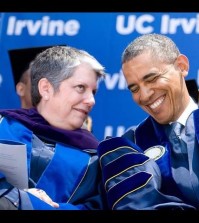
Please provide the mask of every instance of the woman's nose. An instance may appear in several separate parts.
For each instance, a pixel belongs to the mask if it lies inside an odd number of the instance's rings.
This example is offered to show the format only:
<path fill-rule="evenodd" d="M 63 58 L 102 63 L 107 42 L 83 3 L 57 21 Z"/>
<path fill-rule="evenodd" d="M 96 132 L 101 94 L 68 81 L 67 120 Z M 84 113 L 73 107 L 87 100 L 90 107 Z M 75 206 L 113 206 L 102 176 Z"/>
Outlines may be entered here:
<path fill-rule="evenodd" d="M 88 105 L 89 103 L 89 106 L 94 106 L 95 104 L 95 99 L 93 93 L 90 93 L 86 96 L 85 101 Z"/>

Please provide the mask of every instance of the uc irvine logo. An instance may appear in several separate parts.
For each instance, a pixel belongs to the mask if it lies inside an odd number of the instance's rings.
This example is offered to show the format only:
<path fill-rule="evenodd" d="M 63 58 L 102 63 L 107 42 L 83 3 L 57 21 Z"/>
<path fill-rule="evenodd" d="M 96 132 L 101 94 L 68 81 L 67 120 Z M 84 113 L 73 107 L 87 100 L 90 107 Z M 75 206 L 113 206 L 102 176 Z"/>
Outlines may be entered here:
<path fill-rule="evenodd" d="M 160 23 L 158 28 L 156 23 L 154 23 L 157 18 L 154 14 L 143 14 L 139 16 L 136 16 L 136 14 L 133 14 L 128 16 L 122 15 L 118 15 L 116 19 L 116 30 L 119 34 L 124 35 L 129 35 L 133 33 L 134 32 L 136 32 L 140 34 L 146 34 L 154 32 L 159 32 L 162 34 L 175 34 L 180 31 L 181 31 L 185 34 L 199 33 L 199 14 L 193 14 L 193 17 L 189 18 L 182 15 L 181 13 L 182 17 L 177 17 L 176 19 L 175 15 L 163 14 L 160 18 Z"/>
<path fill-rule="evenodd" d="M 79 33 L 80 25 L 79 21 L 77 20 L 72 19 L 67 21 L 61 20 L 51 20 L 49 16 L 44 16 L 39 20 L 33 21 L 35 20 L 29 19 L 17 20 L 16 16 L 11 16 L 8 18 L 7 35 L 14 35 L 18 36 L 22 35 L 24 30 L 28 30 L 27 31 L 30 36 L 34 36 L 39 34 L 42 36 L 64 36 L 62 35 L 74 36 L 78 34 Z"/>

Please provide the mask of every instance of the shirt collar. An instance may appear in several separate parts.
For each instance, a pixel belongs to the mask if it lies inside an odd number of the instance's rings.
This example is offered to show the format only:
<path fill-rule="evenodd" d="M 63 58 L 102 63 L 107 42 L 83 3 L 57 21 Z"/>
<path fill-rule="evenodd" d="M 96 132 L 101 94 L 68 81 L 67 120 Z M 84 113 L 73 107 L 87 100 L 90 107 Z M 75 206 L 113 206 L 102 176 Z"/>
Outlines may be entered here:
<path fill-rule="evenodd" d="M 182 114 L 178 119 L 177 122 L 181 123 L 184 127 L 189 116 L 194 110 L 198 109 L 198 105 L 194 102 L 192 98 L 190 96 L 190 100 L 188 105 Z"/>

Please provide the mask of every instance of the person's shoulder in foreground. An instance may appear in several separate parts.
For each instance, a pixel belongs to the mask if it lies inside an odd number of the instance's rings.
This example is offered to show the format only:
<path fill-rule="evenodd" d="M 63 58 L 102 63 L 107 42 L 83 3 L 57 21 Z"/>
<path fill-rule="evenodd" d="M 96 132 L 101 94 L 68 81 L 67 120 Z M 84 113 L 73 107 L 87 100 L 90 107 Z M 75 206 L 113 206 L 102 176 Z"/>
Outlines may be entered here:
<path fill-rule="evenodd" d="M 133 40 L 124 50 L 122 56 L 122 68 L 124 76 L 133 99 L 149 116 L 134 128 L 127 131 L 123 136 L 119 137 L 109 138 L 101 142 L 98 148 L 98 152 L 103 178 L 103 182 L 107 196 L 109 208 L 115 210 L 186 210 L 184 209 L 194 210 L 199 209 L 199 163 L 198 124 L 199 112 L 197 104 L 191 97 L 186 86 L 185 79 L 189 71 L 189 59 L 183 54 L 182 54 L 172 39 L 164 35 L 152 33 L 140 36 Z M 182 129 L 179 133 L 169 132 L 171 128 L 170 123 L 180 122 Z"/>
<path fill-rule="evenodd" d="M 96 149 L 99 142 L 91 132 L 82 128 L 84 122 L 95 104 L 95 95 L 98 89 L 99 82 L 105 75 L 104 68 L 95 58 L 86 51 L 67 46 L 55 46 L 49 48 L 38 54 L 30 65 L 31 83 L 31 96 L 33 108 L 29 109 L 18 109 L 0 110 L 1 121 L 0 122 L 0 139 L 2 143 L 12 145 L 21 143 L 26 145 L 27 161 L 27 170 L 28 180 L 24 181 L 24 185 L 17 187 L 10 177 L 9 171 L 0 169 L 0 210 L 98 210 L 106 207 L 102 193 L 101 182 L 97 152 Z"/>

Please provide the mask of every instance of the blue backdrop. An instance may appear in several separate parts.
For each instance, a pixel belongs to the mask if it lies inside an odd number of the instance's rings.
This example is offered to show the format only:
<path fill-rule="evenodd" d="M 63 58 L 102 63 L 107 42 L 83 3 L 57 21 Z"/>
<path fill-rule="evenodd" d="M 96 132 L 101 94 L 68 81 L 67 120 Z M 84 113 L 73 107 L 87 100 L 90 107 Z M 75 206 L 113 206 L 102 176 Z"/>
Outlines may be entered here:
<path fill-rule="evenodd" d="M 125 81 L 122 75 L 121 66 L 121 55 L 125 47 L 136 37 L 142 34 L 151 33 L 159 33 L 164 34 L 172 38 L 177 44 L 181 52 L 187 56 L 190 60 L 190 71 L 187 79 L 195 78 L 198 84 L 198 75 L 199 65 L 198 61 L 199 55 L 199 13 L 117 13 L 113 12 L 99 13 L 54 13 L 0 13 L 0 26 L 0 108 L 16 108 L 20 106 L 18 96 L 16 95 L 12 72 L 8 54 L 8 50 L 28 47 L 64 44 L 69 45 L 86 50 L 97 58 L 106 68 L 107 76 L 104 82 L 101 82 L 99 90 L 96 96 L 96 104 L 91 114 L 93 121 L 93 132 L 99 140 L 103 140 L 107 135 L 112 136 L 119 136 L 130 126 L 135 125 L 146 117 L 146 113 L 143 111 L 132 101 L 130 92 L 127 90 Z"/>

